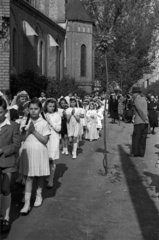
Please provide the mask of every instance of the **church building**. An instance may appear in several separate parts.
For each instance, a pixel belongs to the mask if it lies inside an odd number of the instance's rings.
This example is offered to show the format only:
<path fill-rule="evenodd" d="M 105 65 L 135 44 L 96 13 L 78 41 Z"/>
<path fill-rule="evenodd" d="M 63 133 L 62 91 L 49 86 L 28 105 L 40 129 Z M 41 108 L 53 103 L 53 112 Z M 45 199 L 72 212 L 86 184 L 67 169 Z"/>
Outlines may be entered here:
<path fill-rule="evenodd" d="M 7 46 L 4 51 L 6 55 L 10 53 L 10 64 L 8 65 L 7 80 L 0 78 L 0 83 L 1 89 L 9 89 L 9 74 L 19 74 L 29 69 L 40 75 L 44 75 L 48 77 L 54 77 L 60 80 L 64 75 L 68 75 L 76 80 L 87 92 L 91 92 L 92 90 L 94 79 L 94 23 L 88 15 L 82 4 L 81 0 L 6 0 L 8 1 L 3 0 L 4 4 L 7 2 L 9 8 L 10 3 L 10 27 L 8 24 L 8 33 L 10 30 L 10 51 Z M 7 20 L 5 17 L 4 19 L 5 23 Z"/>
<path fill-rule="evenodd" d="M 66 73 L 73 77 L 79 82 L 82 87 L 83 85 L 88 92 L 91 92 L 94 80 L 94 33 L 93 35 L 94 30 L 94 26 L 93 22 L 82 5 L 80 0 L 67 0 L 66 12 L 67 26 L 66 32 L 66 66 L 65 73 Z"/>

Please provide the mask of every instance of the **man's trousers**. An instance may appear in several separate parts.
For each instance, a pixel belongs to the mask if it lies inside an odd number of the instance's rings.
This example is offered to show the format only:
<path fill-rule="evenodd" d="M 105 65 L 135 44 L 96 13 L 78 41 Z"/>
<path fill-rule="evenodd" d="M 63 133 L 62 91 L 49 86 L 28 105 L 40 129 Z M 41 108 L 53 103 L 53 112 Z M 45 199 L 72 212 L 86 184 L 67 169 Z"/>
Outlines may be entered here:
<path fill-rule="evenodd" d="M 135 156 L 145 157 L 144 156 L 146 148 L 146 141 L 148 130 L 148 124 L 137 124 L 135 125 L 134 126 L 133 134 L 132 137 L 132 151 L 131 153 Z"/>

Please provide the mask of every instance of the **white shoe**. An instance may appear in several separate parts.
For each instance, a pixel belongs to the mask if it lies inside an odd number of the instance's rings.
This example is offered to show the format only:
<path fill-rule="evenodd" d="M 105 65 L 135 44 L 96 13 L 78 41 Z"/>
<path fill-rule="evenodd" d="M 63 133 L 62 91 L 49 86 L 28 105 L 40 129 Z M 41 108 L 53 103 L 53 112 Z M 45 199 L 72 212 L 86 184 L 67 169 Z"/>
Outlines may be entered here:
<path fill-rule="evenodd" d="M 65 154 L 65 150 L 63 149 L 64 150 L 60 153 L 63 155 Z"/>
<path fill-rule="evenodd" d="M 21 209 L 20 214 L 25 215 L 27 215 L 30 211 L 31 207 L 30 209 L 30 200 L 26 200 L 28 201 L 25 201 L 24 207 Z"/>
<path fill-rule="evenodd" d="M 69 155 L 68 150 L 67 148 L 65 151 L 65 155 Z"/>
<path fill-rule="evenodd" d="M 42 204 L 43 200 L 41 196 L 36 195 L 36 199 L 34 205 L 34 207 L 40 207 Z"/>
<path fill-rule="evenodd" d="M 76 153 L 75 155 L 74 153 L 72 156 L 73 159 L 76 159 L 77 157 Z"/>

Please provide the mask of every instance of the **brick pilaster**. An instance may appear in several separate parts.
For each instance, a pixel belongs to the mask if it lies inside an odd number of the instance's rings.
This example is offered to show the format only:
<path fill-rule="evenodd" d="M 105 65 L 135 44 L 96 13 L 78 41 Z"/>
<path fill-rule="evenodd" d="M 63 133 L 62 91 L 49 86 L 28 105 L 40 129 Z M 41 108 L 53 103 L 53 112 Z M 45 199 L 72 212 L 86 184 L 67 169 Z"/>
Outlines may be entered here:
<path fill-rule="evenodd" d="M 8 90 L 10 86 L 9 87 L 10 71 L 10 0 L 0 0 L 0 90 Z"/>

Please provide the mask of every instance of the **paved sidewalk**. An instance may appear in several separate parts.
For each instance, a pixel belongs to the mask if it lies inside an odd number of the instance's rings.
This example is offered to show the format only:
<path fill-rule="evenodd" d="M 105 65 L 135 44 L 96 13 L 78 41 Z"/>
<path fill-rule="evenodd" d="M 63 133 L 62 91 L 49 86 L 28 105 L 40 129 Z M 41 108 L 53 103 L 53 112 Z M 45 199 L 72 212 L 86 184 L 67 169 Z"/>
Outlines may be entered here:
<path fill-rule="evenodd" d="M 102 176 L 101 172 L 103 171 L 102 163 L 103 159 L 103 141 L 101 137 L 98 141 L 84 143 L 79 150 L 78 158 L 74 160 L 69 156 L 62 156 L 57 166 L 56 179 L 56 184 L 52 190 L 44 189 L 44 204 L 39 208 L 33 208 L 28 216 L 20 216 L 19 212 L 22 207 L 21 198 L 21 193 L 22 189 L 18 184 L 13 184 L 12 189 L 13 189 L 12 226 L 10 233 L 5 236 L 3 235 L 1 239 L 14 240 L 159 240 L 159 199 L 152 198 L 155 186 L 159 188 L 159 169 L 155 168 L 155 162 L 157 161 L 159 153 L 158 134 L 149 136 L 147 140 L 147 151 L 144 159 L 140 158 L 131 158 L 127 156 L 130 151 L 131 141 L 132 125 L 121 123 L 121 125 L 108 123 L 107 131 L 109 136 L 107 137 L 108 147 L 109 177 Z"/>

